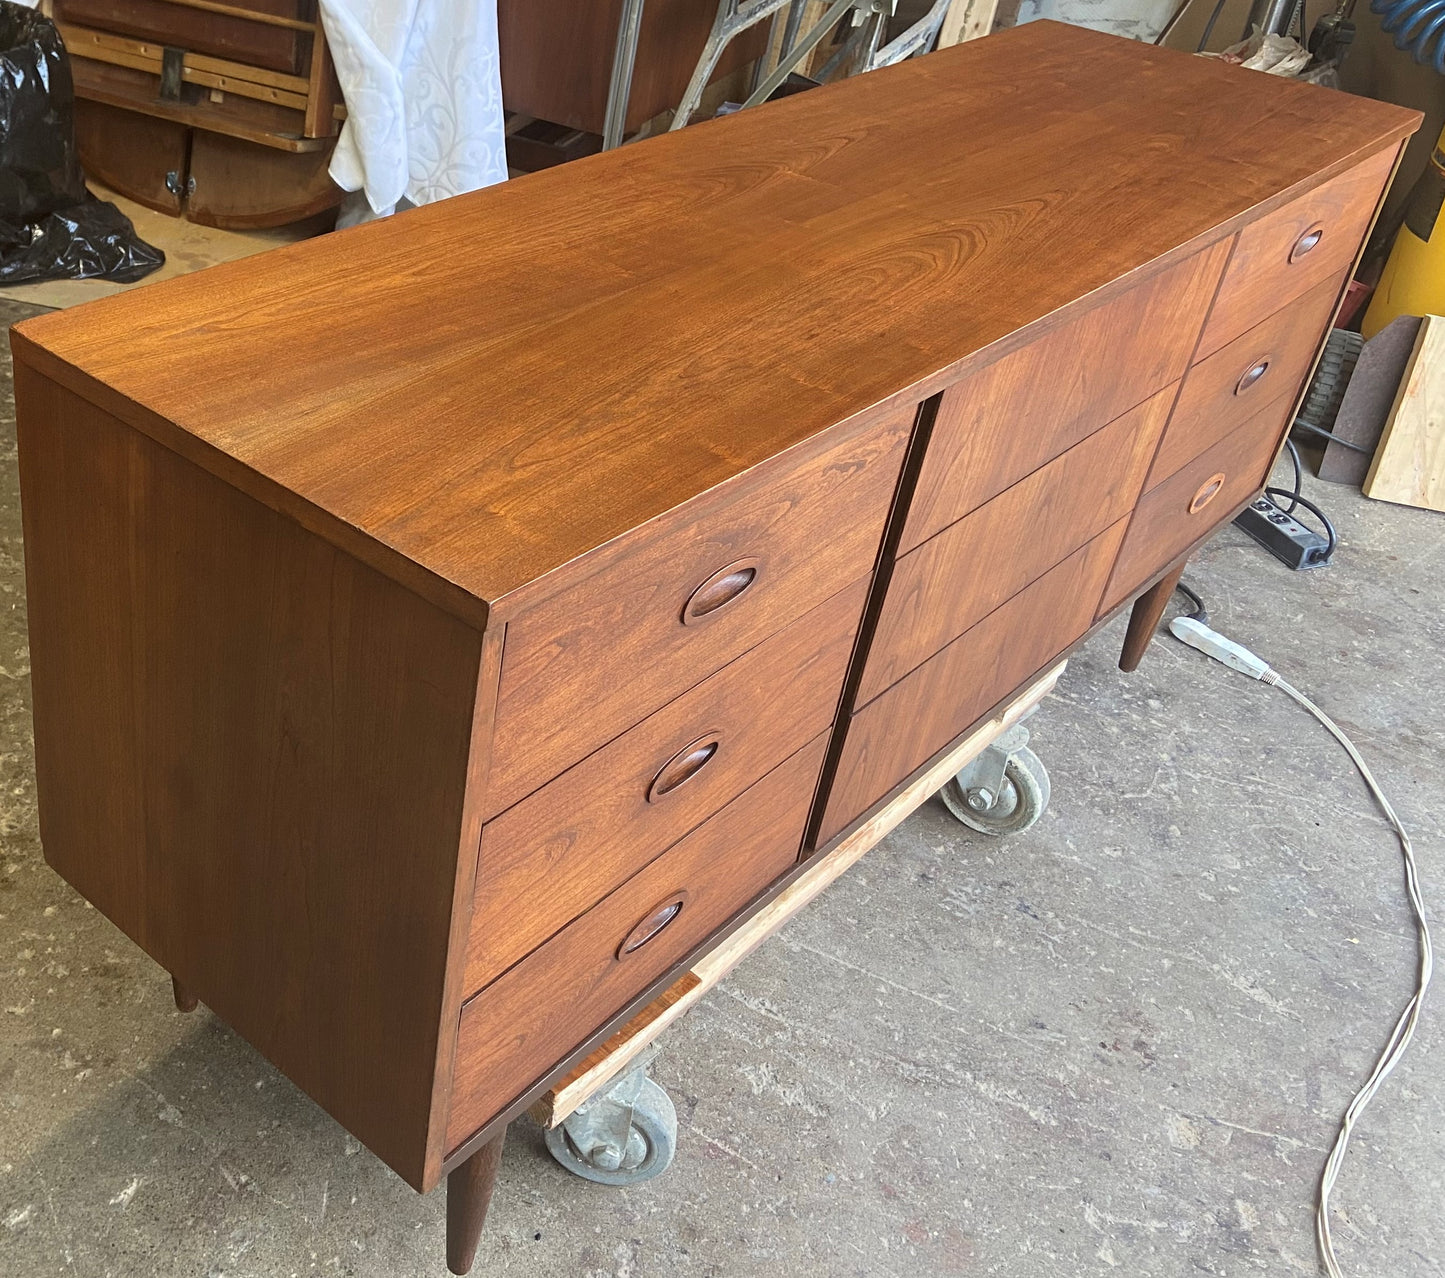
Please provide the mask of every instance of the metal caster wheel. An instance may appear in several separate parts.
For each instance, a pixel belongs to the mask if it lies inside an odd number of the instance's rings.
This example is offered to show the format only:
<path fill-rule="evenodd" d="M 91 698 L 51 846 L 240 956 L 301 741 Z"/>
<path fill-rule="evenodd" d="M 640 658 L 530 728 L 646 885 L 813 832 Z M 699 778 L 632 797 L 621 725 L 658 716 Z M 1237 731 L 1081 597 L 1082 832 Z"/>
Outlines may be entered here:
<path fill-rule="evenodd" d="M 640 1071 L 624 1076 L 606 1090 L 589 1100 L 559 1126 L 545 1131 L 545 1139 L 549 1152 L 565 1169 L 585 1179 L 607 1185 L 633 1185 L 657 1176 L 670 1165 L 676 1149 L 677 1119 L 674 1105 L 666 1091 Z"/>
<path fill-rule="evenodd" d="M 964 791 L 956 777 L 949 781 L 941 793 L 942 800 L 952 815 L 971 829 L 992 836 L 1001 836 L 1023 832 L 1037 822 L 1047 805 L 1050 794 L 1050 783 L 1042 762 L 1032 750 L 1025 748 L 1007 760 L 1002 784 L 997 795 L 975 789 Z"/>
<path fill-rule="evenodd" d="M 1044 764 L 1028 746 L 1029 733 L 1021 724 L 998 737 L 983 753 L 943 787 L 939 795 L 950 814 L 974 831 L 996 837 L 1023 832 L 1036 823 L 1046 808 L 1050 797 L 1050 783 Z"/>

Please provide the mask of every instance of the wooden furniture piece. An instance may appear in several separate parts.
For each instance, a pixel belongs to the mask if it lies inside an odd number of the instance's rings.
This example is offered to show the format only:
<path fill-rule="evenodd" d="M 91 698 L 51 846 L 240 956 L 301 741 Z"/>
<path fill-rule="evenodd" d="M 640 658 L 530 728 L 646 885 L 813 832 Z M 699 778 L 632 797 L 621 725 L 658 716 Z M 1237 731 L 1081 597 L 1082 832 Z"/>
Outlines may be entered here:
<path fill-rule="evenodd" d="M 503 96 L 505 109 L 595 136 L 603 134 L 610 78 L 624 0 L 498 0 L 498 18 Z M 648 120 L 678 106 L 711 29 L 717 7 L 716 0 L 645 0 L 623 132 L 632 132 Z M 765 51 L 766 31 L 761 28 L 738 39 L 723 54 L 712 79 L 728 75 L 758 58 Z"/>
<path fill-rule="evenodd" d="M 894 801 L 1113 613 L 1158 581 L 1258 492 L 1416 112 L 1042 21 L 524 180 L 21 324 L 13 331 L 42 842 L 56 870 L 411 1184 L 425 1191 L 449 1173 L 450 1262 L 462 1270 L 473 1252 L 506 1125 L 718 943 Z M 1135 606 L 1135 647 L 1163 609 L 1163 587 Z M 487 248 L 458 273 L 450 249 L 463 239 Z"/>
<path fill-rule="evenodd" d="M 55 18 L 70 55 L 75 86 L 77 141 L 83 167 L 92 178 L 146 206 L 207 225 L 231 229 L 277 226 L 307 218 L 336 206 L 343 194 L 326 172 L 339 128 L 341 96 L 314 0 L 54 0 Z"/>

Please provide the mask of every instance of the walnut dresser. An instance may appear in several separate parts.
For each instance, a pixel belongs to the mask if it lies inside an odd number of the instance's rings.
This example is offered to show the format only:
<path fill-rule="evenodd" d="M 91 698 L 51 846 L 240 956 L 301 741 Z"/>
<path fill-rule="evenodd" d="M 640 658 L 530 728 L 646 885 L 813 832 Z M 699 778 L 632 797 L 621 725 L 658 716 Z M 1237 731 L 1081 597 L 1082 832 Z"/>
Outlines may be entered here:
<path fill-rule="evenodd" d="M 41 827 L 48 862 L 173 976 L 180 1003 L 201 999 L 419 1191 L 450 1175 L 449 1259 L 459 1273 L 471 1263 L 507 1121 L 684 968 L 1122 606 L 1136 601 L 1123 665 L 1137 662 L 1188 552 L 1250 500 L 1264 482 L 1416 113 L 1042 21 L 819 90 L 400 216 L 23 323 L 13 330 Z"/>

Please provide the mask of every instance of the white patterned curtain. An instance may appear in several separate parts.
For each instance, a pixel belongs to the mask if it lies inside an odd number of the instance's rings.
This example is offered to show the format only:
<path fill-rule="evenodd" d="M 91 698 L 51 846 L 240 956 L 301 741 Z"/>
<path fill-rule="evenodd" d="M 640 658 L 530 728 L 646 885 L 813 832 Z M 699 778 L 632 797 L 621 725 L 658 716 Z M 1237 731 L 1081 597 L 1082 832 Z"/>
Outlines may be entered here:
<path fill-rule="evenodd" d="M 500 77 L 496 0 L 320 0 L 324 25 L 347 108 L 347 117 L 330 165 L 330 176 L 346 191 L 361 192 L 374 215 L 388 215 L 403 198 L 414 204 L 427 203 L 504 180 L 507 176 Z"/>

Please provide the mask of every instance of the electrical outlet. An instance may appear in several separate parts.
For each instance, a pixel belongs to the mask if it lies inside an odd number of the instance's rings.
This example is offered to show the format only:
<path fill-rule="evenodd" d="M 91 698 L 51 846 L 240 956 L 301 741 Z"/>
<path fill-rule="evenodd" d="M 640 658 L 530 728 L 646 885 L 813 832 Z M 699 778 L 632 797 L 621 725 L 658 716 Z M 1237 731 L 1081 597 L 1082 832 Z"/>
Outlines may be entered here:
<path fill-rule="evenodd" d="M 1329 544 L 1326 537 L 1300 523 L 1265 497 L 1260 497 L 1235 518 L 1234 523 L 1293 570 L 1304 570 L 1325 565 Z"/>

